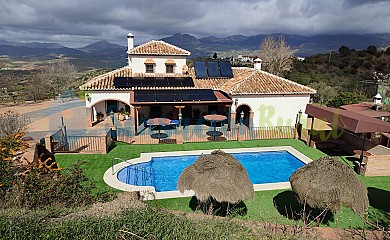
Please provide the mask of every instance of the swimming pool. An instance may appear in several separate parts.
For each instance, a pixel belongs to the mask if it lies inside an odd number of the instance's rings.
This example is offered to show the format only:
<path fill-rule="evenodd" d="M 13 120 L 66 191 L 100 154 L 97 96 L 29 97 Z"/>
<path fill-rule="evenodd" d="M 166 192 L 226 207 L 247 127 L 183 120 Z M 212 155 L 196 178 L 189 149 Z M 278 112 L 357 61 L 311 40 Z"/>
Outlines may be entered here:
<path fill-rule="evenodd" d="M 117 176 L 120 181 L 125 183 L 137 186 L 154 186 L 157 192 L 172 191 L 177 190 L 177 184 L 179 177 L 183 170 L 194 162 L 200 155 L 186 155 L 183 156 L 152 157 L 151 162 L 135 164 L 124 168 L 119 171 Z M 305 164 L 287 151 L 248 152 L 231 154 L 244 166 L 248 173 L 250 179 L 253 184 L 258 184 L 282 182 L 288 182 L 291 174 L 297 169 Z"/>
<path fill-rule="evenodd" d="M 200 151 L 161 152 L 159 153 L 142 153 L 140 158 L 128 160 L 126 163 L 121 163 L 114 166 L 114 174 L 109 168 L 105 174 L 104 179 L 107 184 L 113 187 L 126 191 L 139 191 L 145 194 L 152 194 L 152 198 L 158 199 L 160 198 L 190 196 L 194 193 L 191 191 L 182 195 L 176 188 L 178 179 L 183 170 L 197 159 L 200 154 L 209 154 L 214 150 L 202 150 Z M 230 153 L 239 160 L 246 169 L 250 179 L 254 185 L 255 191 L 271 189 L 282 189 L 289 188 L 289 177 L 298 168 L 312 160 L 293 148 L 288 146 L 281 147 L 255 148 L 225 149 L 221 150 Z"/>

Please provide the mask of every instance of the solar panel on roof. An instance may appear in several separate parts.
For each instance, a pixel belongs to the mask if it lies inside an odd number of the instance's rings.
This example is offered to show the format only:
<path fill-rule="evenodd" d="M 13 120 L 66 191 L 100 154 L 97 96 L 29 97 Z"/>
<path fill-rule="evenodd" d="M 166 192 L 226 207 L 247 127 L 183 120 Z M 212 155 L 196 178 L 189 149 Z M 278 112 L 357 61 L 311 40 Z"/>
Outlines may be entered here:
<path fill-rule="evenodd" d="M 217 77 L 221 77 L 221 74 L 219 68 L 218 62 L 210 61 L 211 62 L 207 62 L 207 68 L 208 76 L 212 78 Z"/>
<path fill-rule="evenodd" d="M 194 65 L 196 78 L 207 78 L 208 76 L 206 65 L 206 63 L 204 62 L 196 61 L 198 62 L 194 62 Z"/>
<path fill-rule="evenodd" d="M 128 86 L 128 78 L 126 77 L 115 77 L 114 80 L 114 86 L 117 88 L 127 88 Z"/>
<path fill-rule="evenodd" d="M 169 102 L 192 101 L 216 101 L 217 98 L 212 90 L 206 89 L 195 89 L 191 90 L 177 90 L 173 91 L 167 90 L 146 90 L 134 91 L 134 100 L 137 102 Z"/>
<path fill-rule="evenodd" d="M 142 86 L 155 86 L 156 82 L 155 84 L 155 78 L 153 77 L 146 77 L 142 79 Z"/>
<path fill-rule="evenodd" d="M 167 78 L 156 78 L 155 81 L 155 86 L 157 87 L 161 87 L 168 86 L 169 82 L 169 79 Z"/>
<path fill-rule="evenodd" d="M 227 77 L 232 78 L 233 76 L 233 74 L 230 62 L 228 61 L 220 61 L 219 63 L 221 75 L 221 77 Z"/>
<path fill-rule="evenodd" d="M 128 84 L 131 88 L 132 87 L 142 86 L 142 78 L 130 78 L 128 82 Z"/>
<path fill-rule="evenodd" d="M 192 87 L 194 86 L 194 83 L 191 77 L 181 78 L 183 77 L 156 77 L 158 78 L 150 77 L 135 77 L 131 78 L 128 78 L 127 87 L 162 87 L 166 86 L 177 87 L 183 86 Z M 121 84 L 125 87 L 125 83 Z"/>
<path fill-rule="evenodd" d="M 178 87 L 182 86 L 181 78 L 169 78 L 168 81 L 168 85 L 172 87 Z"/>
<path fill-rule="evenodd" d="M 192 77 L 186 77 L 182 79 L 182 86 L 194 87 L 195 86 L 193 81 Z"/>

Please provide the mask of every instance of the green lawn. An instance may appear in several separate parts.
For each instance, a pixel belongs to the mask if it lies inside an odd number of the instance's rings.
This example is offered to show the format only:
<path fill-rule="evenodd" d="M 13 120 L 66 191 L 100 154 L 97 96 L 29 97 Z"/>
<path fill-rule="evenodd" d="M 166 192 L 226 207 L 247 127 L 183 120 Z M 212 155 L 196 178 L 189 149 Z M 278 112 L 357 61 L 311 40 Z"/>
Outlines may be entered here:
<path fill-rule="evenodd" d="M 146 152 L 180 151 L 191 150 L 214 149 L 243 148 L 279 146 L 291 146 L 310 158 L 314 160 L 327 155 L 316 149 L 309 148 L 302 141 L 291 139 L 279 139 L 277 140 L 264 140 L 237 142 L 222 142 L 190 143 L 179 145 L 130 145 L 122 143 L 117 143 L 115 147 L 106 155 L 96 154 L 66 154 L 56 155 L 56 159 L 60 166 L 65 169 L 72 164 L 80 160 L 86 163 L 82 166 L 85 170 L 85 174 L 96 182 L 97 191 L 113 190 L 103 182 L 103 175 L 106 170 L 111 167 L 111 161 L 115 156 L 124 159 L 130 159 L 139 157 L 141 153 Z M 289 213 L 291 208 L 296 209 L 295 199 L 289 189 L 284 190 L 277 190 L 256 192 L 253 202 L 244 202 L 247 209 L 247 214 L 243 216 L 236 216 L 239 218 L 277 223 L 290 224 L 294 224 L 297 222 L 286 218 L 283 214 L 287 207 Z M 390 226 L 390 207 L 386 202 L 390 197 L 390 177 L 360 177 L 360 179 L 368 186 L 370 201 L 369 218 L 372 222 L 377 220 L 383 225 Z M 325 222 L 326 226 L 349 228 L 347 227 L 364 228 L 364 221 L 351 210 L 343 207 L 342 210 L 333 216 L 330 214 Z M 178 198 L 176 199 L 170 199 L 149 201 L 149 204 L 157 207 L 188 212 L 192 212 L 190 205 L 191 198 Z M 340 159 L 350 166 L 347 155 Z M 277 207 L 273 206 L 275 201 Z"/>

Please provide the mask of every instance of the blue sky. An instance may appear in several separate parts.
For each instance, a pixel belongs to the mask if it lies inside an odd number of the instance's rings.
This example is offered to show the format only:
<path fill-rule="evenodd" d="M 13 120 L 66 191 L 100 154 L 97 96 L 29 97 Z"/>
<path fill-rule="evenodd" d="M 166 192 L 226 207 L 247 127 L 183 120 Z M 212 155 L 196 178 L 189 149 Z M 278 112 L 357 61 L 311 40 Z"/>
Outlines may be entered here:
<path fill-rule="evenodd" d="M 390 0 L 384 0 L 214 0 L 109 0 L 68 0 L 64 1 L 52 0 L 0 0 L 0 39 L 11 41 L 40 42 L 57 42 L 69 47 L 79 47 L 100 40 L 126 45 L 126 35 L 130 32 L 135 35 L 135 43 L 139 44 L 148 40 L 166 37 L 178 32 L 191 34 L 197 37 L 206 37 L 211 35 L 221 37 L 238 34 L 247 35 L 278 33 L 285 33 L 305 35 L 352 33 L 357 34 L 390 32 Z"/>

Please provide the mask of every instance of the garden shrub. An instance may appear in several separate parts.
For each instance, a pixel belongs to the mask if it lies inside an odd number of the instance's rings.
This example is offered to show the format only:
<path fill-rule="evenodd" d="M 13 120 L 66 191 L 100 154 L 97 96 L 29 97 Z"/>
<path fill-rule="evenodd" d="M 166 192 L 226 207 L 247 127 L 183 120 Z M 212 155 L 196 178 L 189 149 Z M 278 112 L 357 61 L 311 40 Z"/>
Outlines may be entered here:
<path fill-rule="evenodd" d="M 84 174 L 81 166 L 83 162 L 77 162 L 65 171 L 60 169 L 56 162 L 53 155 L 49 155 L 41 154 L 37 161 L 27 164 L 22 164 L 19 158 L 21 151 L 25 150 L 28 146 L 26 142 L 22 140 L 23 132 L 15 135 L 11 134 L 0 139 L 0 200 L 3 202 L 2 207 L 4 208 L 12 206 L 33 208 L 55 204 L 59 204 L 65 206 L 78 206 L 92 203 L 94 199 L 92 192 L 94 185 Z"/>
<path fill-rule="evenodd" d="M 22 140 L 23 133 L 16 134 L 10 134 L 0 139 L 0 200 L 4 198 L 5 194 L 11 189 L 15 181 L 15 177 L 20 167 L 20 163 L 16 160 L 18 152 L 25 150 L 28 146 L 25 141 Z"/>

